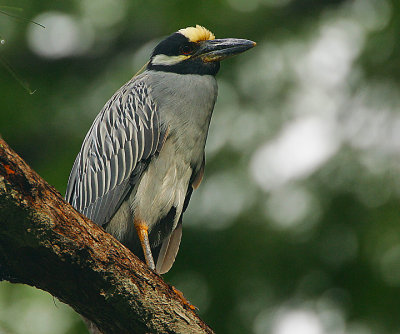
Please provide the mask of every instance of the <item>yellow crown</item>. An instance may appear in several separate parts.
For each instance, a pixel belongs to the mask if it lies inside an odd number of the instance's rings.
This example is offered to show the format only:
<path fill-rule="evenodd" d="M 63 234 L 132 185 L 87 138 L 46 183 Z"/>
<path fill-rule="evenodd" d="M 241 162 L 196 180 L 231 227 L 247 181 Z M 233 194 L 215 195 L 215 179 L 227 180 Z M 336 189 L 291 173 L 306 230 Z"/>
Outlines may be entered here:
<path fill-rule="evenodd" d="M 188 27 L 177 31 L 189 39 L 190 42 L 196 42 L 208 40 L 214 40 L 215 38 L 214 34 L 210 31 L 204 27 L 199 25 L 196 25 L 196 27 Z"/>

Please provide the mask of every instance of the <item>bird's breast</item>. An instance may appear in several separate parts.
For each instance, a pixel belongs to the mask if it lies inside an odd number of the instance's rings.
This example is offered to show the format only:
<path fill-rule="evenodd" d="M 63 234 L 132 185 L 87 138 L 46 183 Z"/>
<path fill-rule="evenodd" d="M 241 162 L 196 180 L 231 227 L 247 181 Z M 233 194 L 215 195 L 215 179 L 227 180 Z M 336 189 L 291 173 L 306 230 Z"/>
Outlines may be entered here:
<path fill-rule="evenodd" d="M 162 218 L 166 216 L 173 206 L 176 210 L 176 220 L 172 226 L 175 227 L 182 211 L 189 183 L 192 173 L 192 165 L 189 158 L 178 149 L 175 142 L 171 139 L 167 139 L 159 155 L 153 158 L 140 180 L 135 193 L 131 195 L 130 201 L 134 214 L 148 225 L 150 229 Z"/>
<path fill-rule="evenodd" d="M 217 94 L 217 86 L 214 76 L 184 75 L 172 73 L 149 71 L 146 78 L 147 86 L 151 88 L 151 96 L 155 104 L 160 120 L 161 126 L 167 129 L 167 137 L 158 155 L 152 158 L 146 170 L 143 174 L 130 198 L 130 204 L 132 211 L 137 218 L 146 222 L 150 229 L 161 219 L 169 213 L 173 206 L 176 211 L 174 229 L 182 212 L 190 180 L 194 169 L 199 169 L 203 161 L 205 144 L 211 117 Z"/>

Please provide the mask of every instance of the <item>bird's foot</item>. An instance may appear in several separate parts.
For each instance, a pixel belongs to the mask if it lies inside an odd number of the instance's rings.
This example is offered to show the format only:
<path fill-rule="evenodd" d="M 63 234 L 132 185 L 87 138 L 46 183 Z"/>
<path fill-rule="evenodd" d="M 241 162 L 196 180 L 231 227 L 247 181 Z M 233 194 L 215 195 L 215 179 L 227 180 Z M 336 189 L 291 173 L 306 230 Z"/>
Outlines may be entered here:
<path fill-rule="evenodd" d="M 148 228 L 147 224 L 135 218 L 134 223 L 143 251 L 145 258 L 146 263 L 151 270 L 155 271 L 155 265 L 152 254 L 149 239 L 148 232 Z"/>

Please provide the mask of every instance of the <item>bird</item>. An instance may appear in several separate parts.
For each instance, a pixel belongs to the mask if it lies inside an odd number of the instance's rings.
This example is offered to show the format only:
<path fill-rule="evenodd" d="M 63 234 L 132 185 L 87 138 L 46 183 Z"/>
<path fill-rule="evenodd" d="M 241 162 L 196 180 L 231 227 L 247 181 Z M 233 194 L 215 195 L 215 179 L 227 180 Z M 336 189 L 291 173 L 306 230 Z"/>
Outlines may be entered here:
<path fill-rule="evenodd" d="M 144 71 L 127 82 L 109 99 L 95 119 L 84 139 L 69 176 L 65 198 L 75 209 L 102 227 L 128 248 L 151 269 L 160 275 L 170 271 L 177 255 L 182 235 L 182 216 L 187 208 L 193 191 L 202 181 L 205 163 L 205 146 L 210 122 L 217 96 L 217 83 L 215 77 L 220 68 L 220 61 L 248 50 L 257 44 L 251 40 L 234 38 L 216 39 L 212 32 L 200 25 L 179 29 L 164 39 L 155 46 Z"/>

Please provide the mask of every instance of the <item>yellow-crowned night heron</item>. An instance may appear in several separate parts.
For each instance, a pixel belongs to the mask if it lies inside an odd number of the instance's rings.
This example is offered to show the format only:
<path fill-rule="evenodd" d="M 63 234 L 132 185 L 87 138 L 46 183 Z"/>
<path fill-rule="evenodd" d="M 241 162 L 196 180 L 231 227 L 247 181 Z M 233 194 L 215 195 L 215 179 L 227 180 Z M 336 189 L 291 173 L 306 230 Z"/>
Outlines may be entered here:
<path fill-rule="evenodd" d="M 200 184 L 204 169 L 204 149 L 210 121 L 217 95 L 217 85 L 215 76 L 219 69 L 221 60 L 252 48 L 256 43 L 242 39 L 216 39 L 210 31 L 198 25 L 180 30 L 163 40 L 155 47 L 145 71 L 129 81 L 116 92 L 99 113 L 85 138 L 70 175 L 65 198 L 78 210 L 114 236 L 129 248 L 151 268 L 159 273 L 166 273 L 171 267 L 177 254 L 182 234 L 182 215 L 188 204 L 193 190 Z"/>

